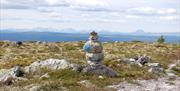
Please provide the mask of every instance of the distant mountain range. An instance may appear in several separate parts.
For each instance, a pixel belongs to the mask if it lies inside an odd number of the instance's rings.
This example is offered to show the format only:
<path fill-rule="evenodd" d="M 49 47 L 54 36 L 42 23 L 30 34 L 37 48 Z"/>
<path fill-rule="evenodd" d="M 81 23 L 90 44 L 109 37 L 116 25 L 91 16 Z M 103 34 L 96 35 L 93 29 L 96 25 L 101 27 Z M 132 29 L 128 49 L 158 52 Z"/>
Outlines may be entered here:
<path fill-rule="evenodd" d="M 129 34 L 134 35 L 140 35 L 153 36 L 162 36 L 160 35 L 167 36 L 180 36 L 180 32 L 167 32 L 155 33 L 145 32 L 142 30 L 138 30 L 135 32 Z"/>
<path fill-rule="evenodd" d="M 5 33 L 20 32 L 51 32 L 60 33 L 64 33 L 79 34 L 87 34 L 91 31 L 93 30 L 77 30 L 72 28 L 68 28 L 59 30 L 58 29 L 42 28 L 35 28 L 33 29 L 0 29 L 0 33 Z M 141 35 L 150 36 L 162 36 L 160 35 L 169 36 L 180 36 L 180 32 L 167 32 L 157 33 L 145 32 L 144 30 L 140 29 L 136 30 L 138 31 L 126 33 L 118 32 L 111 32 L 107 30 L 97 30 L 95 31 L 101 34 L 110 35 L 114 34 L 127 35 L 132 35 L 137 36 Z"/>
<path fill-rule="evenodd" d="M 0 30 L 0 40 L 20 41 L 42 41 L 53 42 L 70 41 L 85 41 L 87 40 L 89 35 L 89 31 L 80 32 L 77 30 L 72 29 L 68 29 L 68 31 L 65 29 L 60 32 L 56 30 L 45 29 L 27 30 L 17 30 L 8 29 L 4 30 Z M 138 31 L 130 33 L 114 33 L 106 31 L 98 31 L 100 36 L 100 40 L 104 42 L 123 41 L 135 41 L 133 40 L 141 41 L 152 42 L 156 41 L 159 37 L 159 36 L 163 35 L 168 43 L 180 43 L 180 37 L 179 33 L 149 33 L 145 32 L 142 30 L 138 30 Z"/>

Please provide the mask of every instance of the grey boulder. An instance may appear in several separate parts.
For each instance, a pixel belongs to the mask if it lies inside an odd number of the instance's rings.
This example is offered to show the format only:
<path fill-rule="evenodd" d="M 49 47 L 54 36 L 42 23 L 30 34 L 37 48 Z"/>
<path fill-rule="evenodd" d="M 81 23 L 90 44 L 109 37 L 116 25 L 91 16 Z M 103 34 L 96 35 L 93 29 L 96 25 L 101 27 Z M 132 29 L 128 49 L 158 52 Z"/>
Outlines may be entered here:
<path fill-rule="evenodd" d="M 117 73 L 113 70 L 112 69 L 105 66 L 106 65 L 99 64 L 95 64 L 97 65 L 88 65 L 85 67 L 83 67 L 85 68 L 81 71 L 87 73 L 91 73 L 99 75 L 103 75 L 111 77 L 116 77 L 117 75 Z"/>
<path fill-rule="evenodd" d="M 46 59 L 48 60 L 37 61 L 28 66 L 25 67 L 25 72 L 28 73 L 33 72 L 37 72 L 41 70 L 43 68 L 50 69 L 51 70 L 64 69 L 72 67 L 71 66 L 71 64 L 69 62 L 64 59 L 60 60 L 58 59 Z"/>
<path fill-rule="evenodd" d="M 164 71 L 163 65 L 162 65 L 159 63 L 149 63 L 147 64 L 149 67 L 149 71 L 148 69 L 149 72 L 158 73 L 163 73 Z"/>

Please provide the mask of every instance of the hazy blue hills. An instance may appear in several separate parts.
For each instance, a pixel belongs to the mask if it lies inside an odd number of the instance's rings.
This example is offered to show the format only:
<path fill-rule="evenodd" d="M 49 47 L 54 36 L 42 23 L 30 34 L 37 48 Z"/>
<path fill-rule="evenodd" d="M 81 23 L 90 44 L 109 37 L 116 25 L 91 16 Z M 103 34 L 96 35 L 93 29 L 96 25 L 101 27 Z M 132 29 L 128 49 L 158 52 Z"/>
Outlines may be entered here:
<path fill-rule="evenodd" d="M 0 40 L 4 40 L 17 41 L 47 41 L 51 42 L 64 41 L 78 41 L 83 40 L 87 38 L 87 36 L 83 35 L 79 36 L 79 34 L 62 33 L 48 32 L 13 32 L 11 33 L 0 33 Z"/>
<path fill-rule="evenodd" d="M 45 41 L 50 42 L 73 41 L 85 41 L 87 40 L 89 35 L 88 32 L 78 33 L 78 31 L 75 32 L 75 33 L 72 31 L 65 32 L 65 29 L 64 32 L 52 32 L 44 31 L 46 32 L 40 31 L 34 31 L 22 32 L 10 30 L 1 30 L 0 33 L 0 40 L 20 41 Z M 179 33 L 147 33 L 143 31 L 135 31 L 137 32 L 129 33 L 114 33 L 104 32 L 100 32 L 100 40 L 105 42 L 122 41 L 132 41 L 136 40 L 141 41 L 153 42 L 157 40 L 160 35 L 164 35 L 166 40 L 166 42 L 173 43 L 180 43 L 180 37 Z"/>

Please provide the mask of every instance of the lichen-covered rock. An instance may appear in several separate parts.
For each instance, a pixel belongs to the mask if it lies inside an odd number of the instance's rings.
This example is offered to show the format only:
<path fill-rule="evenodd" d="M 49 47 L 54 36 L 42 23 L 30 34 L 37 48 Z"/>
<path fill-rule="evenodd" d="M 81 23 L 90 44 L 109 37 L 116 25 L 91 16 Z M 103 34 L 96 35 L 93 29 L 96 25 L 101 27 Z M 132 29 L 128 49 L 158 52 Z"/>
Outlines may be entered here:
<path fill-rule="evenodd" d="M 0 83 L 4 84 L 5 85 L 11 85 L 12 84 L 14 79 L 12 75 L 8 74 L 4 75 L 4 76 L 0 78 Z"/>
<path fill-rule="evenodd" d="M 87 87 L 95 87 L 94 83 L 93 85 L 89 80 L 84 80 L 77 83 L 79 83 L 79 84 L 84 86 Z"/>
<path fill-rule="evenodd" d="M 15 42 L 11 42 L 11 44 L 10 45 L 14 47 L 20 46 L 24 44 L 23 43 L 22 41 L 17 41 Z"/>
<path fill-rule="evenodd" d="M 18 46 L 20 46 L 24 43 L 21 41 L 17 41 L 16 44 Z"/>
<path fill-rule="evenodd" d="M 96 64 L 98 65 L 88 65 L 84 68 L 82 72 L 89 73 L 91 73 L 99 75 L 103 75 L 111 77 L 116 77 L 117 75 L 117 73 L 113 70 L 109 68 L 104 65 L 100 64 Z"/>
<path fill-rule="evenodd" d="M 39 78 L 41 79 L 50 78 L 50 75 L 47 73 L 43 75 Z"/>
<path fill-rule="evenodd" d="M 41 91 L 41 85 L 39 84 L 31 84 L 29 85 L 23 88 L 27 91 Z"/>
<path fill-rule="evenodd" d="M 19 78 L 21 77 L 25 74 L 24 73 L 22 69 L 18 66 L 15 67 L 10 69 L 1 69 L 0 72 L 0 83 L 2 83 L 6 85 L 11 85 L 13 81 L 18 80 L 24 80 L 24 78 Z"/>
<path fill-rule="evenodd" d="M 82 65 L 78 64 L 71 64 L 70 67 L 71 67 L 73 71 L 80 72 L 82 71 L 83 67 Z"/>
<path fill-rule="evenodd" d="M 147 63 L 151 60 L 150 57 L 149 57 L 145 55 L 141 56 L 140 56 L 136 58 L 135 57 L 136 62 L 140 65 L 138 66 L 141 66 Z"/>
<path fill-rule="evenodd" d="M 144 55 L 140 55 L 133 58 L 129 58 L 131 59 L 126 58 L 118 60 L 118 61 L 129 64 L 133 64 L 137 65 L 141 67 L 147 63 L 149 63 L 151 60 L 152 59 L 148 56 Z"/>
<path fill-rule="evenodd" d="M 20 66 L 16 66 L 13 70 L 13 75 L 17 77 L 22 77 L 24 75 L 24 71 L 22 70 Z"/>
<path fill-rule="evenodd" d="M 169 80 L 169 78 L 165 77 L 157 79 L 145 80 L 133 80 L 134 83 L 137 83 L 135 84 L 126 82 L 121 82 L 120 84 L 116 85 L 107 86 L 107 88 L 112 88 L 118 91 L 179 91 L 180 87 L 180 80 L 179 82 L 180 78 L 178 77 L 174 79 L 176 80 Z M 107 90 L 110 91 L 115 91 L 113 90 Z"/>
<path fill-rule="evenodd" d="M 159 63 L 148 63 L 149 68 L 150 67 L 148 71 L 151 72 L 156 73 L 160 73 L 164 72 L 164 70 L 163 66 Z"/>
<path fill-rule="evenodd" d="M 46 42 L 40 41 L 36 41 L 35 44 L 38 45 L 45 43 Z"/>
<path fill-rule="evenodd" d="M 13 69 L 1 69 L 0 72 L 0 79 L 6 75 L 9 74 L 11 75 L 13 73 Z"/>
<path fill-rule="evenodd" d="M 64 69 L 69 68 L 71 64 L 67 61 L 63 59 L 62 60 L 56 59 L 46 59 L 48 60 L 38 61 L 37 61 L 28 66 L 25 67 L 25 72 L 27 73 L 32 72 L 36 72 L 42 69 L 43 68 L 54 70 L 59 69 Z"/>

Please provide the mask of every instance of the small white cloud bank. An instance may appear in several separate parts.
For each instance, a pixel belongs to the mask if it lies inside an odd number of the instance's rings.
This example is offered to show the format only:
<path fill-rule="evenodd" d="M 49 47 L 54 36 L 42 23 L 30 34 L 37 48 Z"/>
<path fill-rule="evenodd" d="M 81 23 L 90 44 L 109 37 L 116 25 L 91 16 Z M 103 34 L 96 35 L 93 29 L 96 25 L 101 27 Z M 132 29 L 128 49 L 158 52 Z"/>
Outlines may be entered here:
<path fill-rule="evenodd" d="M 138 8 L 133 8 L 127 9 L 126 13 L 135 15 L 150 16 L 165 15 L 173 14 L 177 14 L 177 10 L 174 8 L 169 8 L 159 9 L 151 7 L 136 7 Z"/>

